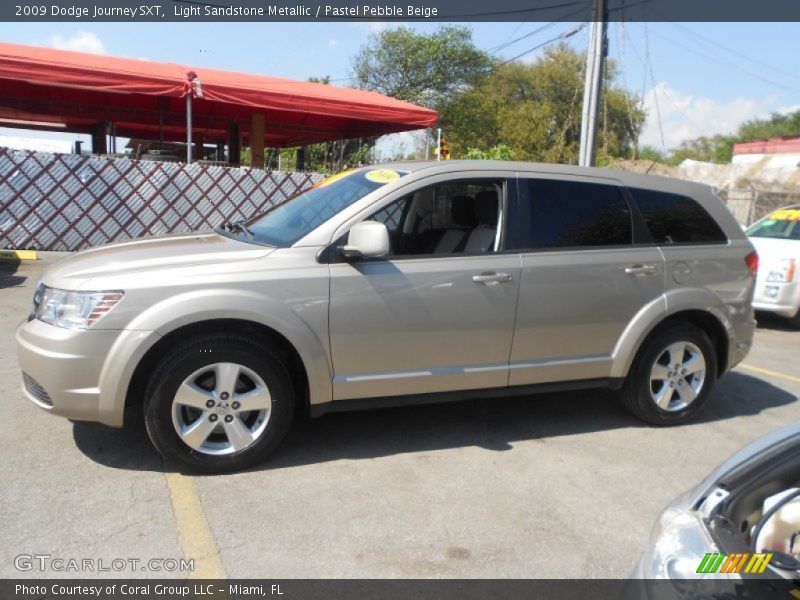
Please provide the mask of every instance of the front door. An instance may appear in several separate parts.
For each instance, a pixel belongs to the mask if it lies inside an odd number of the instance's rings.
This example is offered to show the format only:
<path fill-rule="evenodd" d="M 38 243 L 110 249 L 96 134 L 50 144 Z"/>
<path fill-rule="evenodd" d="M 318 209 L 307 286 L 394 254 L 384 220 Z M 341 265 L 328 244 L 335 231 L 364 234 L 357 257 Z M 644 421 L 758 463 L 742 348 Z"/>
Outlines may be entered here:
<path fill-rule="evenodd" d="M 506 386 L 520 273 L 519 254 L 503 254 L 506 184 L 504 180 L 454 179 L 419 188 L 367 217 L 387 224 L 392 242 L 392 253 L 386 259 L 331 263 L 330 336 L 334 370 L 333 391 L 335 400 L 452 391 Z"/>

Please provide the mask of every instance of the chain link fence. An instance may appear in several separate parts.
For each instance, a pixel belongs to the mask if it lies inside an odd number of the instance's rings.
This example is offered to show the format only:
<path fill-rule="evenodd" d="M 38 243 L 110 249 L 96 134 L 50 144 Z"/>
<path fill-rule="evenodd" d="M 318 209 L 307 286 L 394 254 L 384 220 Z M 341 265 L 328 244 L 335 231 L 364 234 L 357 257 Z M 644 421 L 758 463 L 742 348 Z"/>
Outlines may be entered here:
<path fill-rule="evenodd" d="M 248 219 L 284 201 L 289 197 L 324 178 L 323 174 L 283 172 L 200 164 L 170 163 L 107 157 L 47 153 L 0 148 L 0 248 L 72 251 L 149 235 L 210 229 L 230 220 Z"/>
<path fill-rule="evenodd" d="M 739 223 L 747 226 L 778 209 L 789 205 L 800 204 L 800 192 L 796 192 L 772 190 L 761 190 L 753 187 L 745 189 L 721 189 L 716 192 L 725 202 Z"/>

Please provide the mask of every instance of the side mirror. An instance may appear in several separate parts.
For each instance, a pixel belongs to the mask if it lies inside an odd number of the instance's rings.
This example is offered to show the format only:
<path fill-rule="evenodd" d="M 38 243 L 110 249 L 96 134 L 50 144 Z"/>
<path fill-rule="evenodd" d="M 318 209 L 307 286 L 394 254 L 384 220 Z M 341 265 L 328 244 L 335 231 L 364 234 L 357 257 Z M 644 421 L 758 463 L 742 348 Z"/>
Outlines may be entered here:
<path fill-rule="evenodd" d="M 339 249 L 342 256 L 347 259 L 374 258 L 388 255 L 390 250 L 390 242 L 388 230 L 385 224 L 375 221 L 362 221 L 353 226 L 349 232 L 346 244 Z"/>

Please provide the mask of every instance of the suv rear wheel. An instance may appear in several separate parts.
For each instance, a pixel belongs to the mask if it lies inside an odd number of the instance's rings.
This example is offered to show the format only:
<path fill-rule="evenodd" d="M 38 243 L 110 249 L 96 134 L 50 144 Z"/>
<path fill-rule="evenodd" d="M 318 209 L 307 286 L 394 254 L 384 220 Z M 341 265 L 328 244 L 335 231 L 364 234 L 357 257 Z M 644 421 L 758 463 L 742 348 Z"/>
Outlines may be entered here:
<path fill-rule="evenodd" d="M 707 403 L 716 378 L 717 364 L 715 349 L 708 335 L 700 329 L 688 324 L 681 324 L 670 327 L 648 339 L 640 350 L 619 395 L 622 404 L 632 413 L 644 421 L 656 425 L 672 425 L 684 423 L 696 415 Z"/>
<path fill-rule="evenodd" d="M 145 422 L 149 436 L 161 454 L 202 472 L 223 472 L 243 469 L 263 460 L 282 440 L 289 428 L 294 408 L 291 380 L 281 361 L 266 348 L 244 337 L 219 335 L 197 338 L 180 346 L 167 356 L 152 376 L 146 393 Z"/>

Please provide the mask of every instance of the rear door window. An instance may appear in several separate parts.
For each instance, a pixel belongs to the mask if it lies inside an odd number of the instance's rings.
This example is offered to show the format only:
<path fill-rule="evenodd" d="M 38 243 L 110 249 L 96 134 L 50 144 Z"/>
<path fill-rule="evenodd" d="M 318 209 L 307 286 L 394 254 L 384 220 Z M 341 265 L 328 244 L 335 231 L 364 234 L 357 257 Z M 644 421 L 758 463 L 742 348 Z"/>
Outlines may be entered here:
<path fill-rule="evenodd" d="M 633 233 L 631 211 L 619 189 L 613 185 L 563 180 L 537 179 L 519 179 L 519 193 L 516 244 L 521 249 L 575 248 L 611 246 L 623 246 L 632 244 Z"/>
<path fill-rule="evenodd" d="M 658 244 L 719 243 L 727 243 L 727 237 L 720 227 L 707 211 L 696 201 L 686 196 L 664 192 L 638 188 L 628 188 L 634 199 L 654 240 Z"/>

